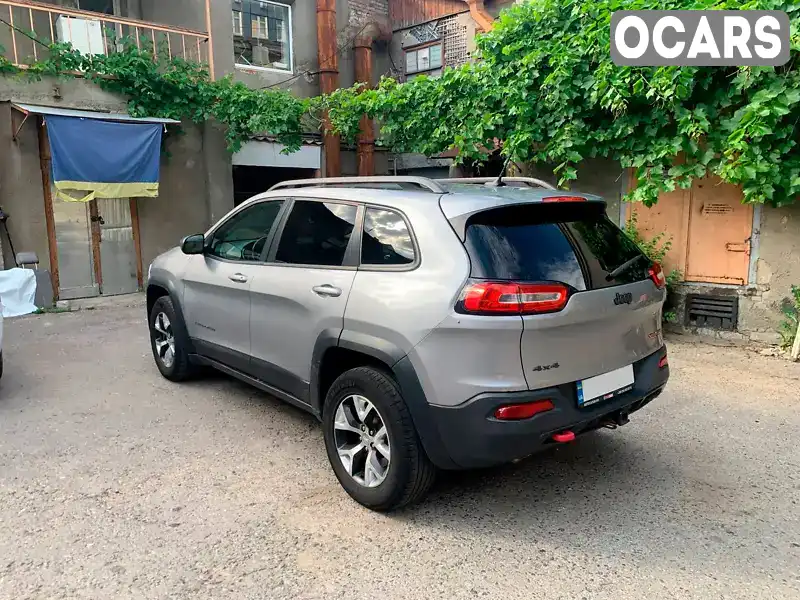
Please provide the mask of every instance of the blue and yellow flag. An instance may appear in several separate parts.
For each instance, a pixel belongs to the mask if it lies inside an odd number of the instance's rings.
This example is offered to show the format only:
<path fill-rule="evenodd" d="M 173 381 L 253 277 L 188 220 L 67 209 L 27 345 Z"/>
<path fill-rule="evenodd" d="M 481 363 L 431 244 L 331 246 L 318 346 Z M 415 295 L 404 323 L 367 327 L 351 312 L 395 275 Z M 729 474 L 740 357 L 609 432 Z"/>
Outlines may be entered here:
<path fill-rule="evenodd" d="M 54 185 L 61 200 L 86 202 L 96 198 L 158 197 L 160 150 L 163 124 L 126 123 L 70 117 L 46 116 L 50 144 Z M 67 192 L 88 192 L 84 197 L 76 198 Z"/>

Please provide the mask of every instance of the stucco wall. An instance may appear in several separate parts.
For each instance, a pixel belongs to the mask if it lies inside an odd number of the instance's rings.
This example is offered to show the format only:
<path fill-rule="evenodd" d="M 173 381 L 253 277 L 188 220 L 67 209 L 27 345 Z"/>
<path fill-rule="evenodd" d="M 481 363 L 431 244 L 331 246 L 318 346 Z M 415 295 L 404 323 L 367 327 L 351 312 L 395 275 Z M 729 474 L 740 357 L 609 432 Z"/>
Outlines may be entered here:
<path fill-rule="evenodd" d="M 800 202 L 788 207 L 778 209 L 766 206 L 762 210 L 757 268 L 756 290 L 750 295 L 740 300 L 739 331 L 774 332 L 782 320 L 781 304 L 789 299 L 791 285 L 800 285 Z"/>
<path fill-rule="evenodd" d="M 138 198 L 137 203 L 141 226 L 142 261 L 145 273 L 150 262 L 159 254 L 177 245 L 184 236 L 205 231 L 211 223 L 209 205 L 203 201 L 207 194 L 206 165 L 204 159 L 204 137 L 202 128 L 192 124 L 184 124 L 183 134 L 170 136 L 166 145 L 168 155 L 162 157 L 159 198 Z M 232 197 L 227 211 L 234 206 Z"/>
<path fill-rule="evenodd" d="M 12 142 L 11 108 L 9 103 L 0 103 L 0 186 L 0 205 L 9 216 L 7 226 L 13 242 L 15 251 L 35 251 L 40 261 L 40 268 L 49 269 L 49 254 L 44 213 L 44 202 L 39 155 L 38 135 L 36 118 L 29 119 L 20 131 L 17 142 Z M 6 233 L 0 228 L 4 263 L 9 268 L 15 265 Z"/>
<path fill-rule="evenodd" d="M 604 198 L 607 203 L 607 214 L 616 223 L 620 223 L 621 198 L 627 190 L 628 181 L 627 176 L 618 162 L 608 159 L 596 158 L 586 160 L 578 166 L 577 173 L 578 177 L 576 181 L 571 182 L 570 187 L 572 191 L 589 193 L 598 195 Z M 553 185 L 557 185 L 558 177 L 553 174 L 552 167 L 541 164 L 523 166 L 523 171 L 525 175 L 545 180 Z"/>

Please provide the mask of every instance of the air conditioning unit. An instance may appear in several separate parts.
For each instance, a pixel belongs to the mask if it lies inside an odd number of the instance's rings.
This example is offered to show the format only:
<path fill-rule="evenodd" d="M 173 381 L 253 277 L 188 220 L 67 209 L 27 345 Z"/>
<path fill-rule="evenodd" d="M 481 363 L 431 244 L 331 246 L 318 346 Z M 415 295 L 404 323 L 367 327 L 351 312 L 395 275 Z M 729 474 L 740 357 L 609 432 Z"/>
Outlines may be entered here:
<path fill-rule="evenodd" d="M 56 33 L 58 42 L 67 42 L 71 43 L 72 47 L 83 54 L 106 54 L 102 32 L 102 25 L 100 21 L 66 16 L 61 15 L 56 21 Z"/>

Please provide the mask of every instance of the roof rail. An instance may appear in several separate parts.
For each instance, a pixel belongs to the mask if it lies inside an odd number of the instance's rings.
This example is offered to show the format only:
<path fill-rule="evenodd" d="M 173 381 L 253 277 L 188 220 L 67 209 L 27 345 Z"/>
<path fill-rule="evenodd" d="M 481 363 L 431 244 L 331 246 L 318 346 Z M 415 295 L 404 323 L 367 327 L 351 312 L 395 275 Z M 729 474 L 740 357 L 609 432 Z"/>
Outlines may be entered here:
<path fill-rule="evenodd" d="M 411 176 L 356 176 L 354 177 L 335 177 L 289 180 L 273 185 L 270 190 L 305 187 L 349 186 L 356 187 L 380 187 L 380 184 L 396 184 L 402 186 L 412 185 L 430 192 L 442 194 L 447 193 L 446 189 L 430 178 Z"/>
<path fill-rule="evenodd" d="M 469 177 L 465 178 L 455 178 L 435 179 L 434 181 L 444 184 L 452 184 L 489 185 L 493 184 L 497 181 L 497 177 Z M 552 185 L 542 180 L 529 177 L 502 177 L 502 183 L 508 182 L 515 183 L 523 183 L 527 184 L 531 187 L 538 187 L 548 189 L 557 189 Z"/>

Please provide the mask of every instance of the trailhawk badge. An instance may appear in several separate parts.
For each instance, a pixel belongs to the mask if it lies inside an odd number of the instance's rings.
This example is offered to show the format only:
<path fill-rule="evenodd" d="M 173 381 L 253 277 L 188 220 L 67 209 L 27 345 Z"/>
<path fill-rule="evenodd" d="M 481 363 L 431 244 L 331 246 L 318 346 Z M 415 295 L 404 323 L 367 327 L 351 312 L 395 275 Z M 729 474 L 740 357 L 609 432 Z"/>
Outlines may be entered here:
<path fill-rule="evenodd" d="M 614 304 L 617 305 L 627 304 L 631 304 L 632 300 L 632 293 L 623 293 L 625 294 L 616 293 L 616 296 L 614 300 Z"/>

